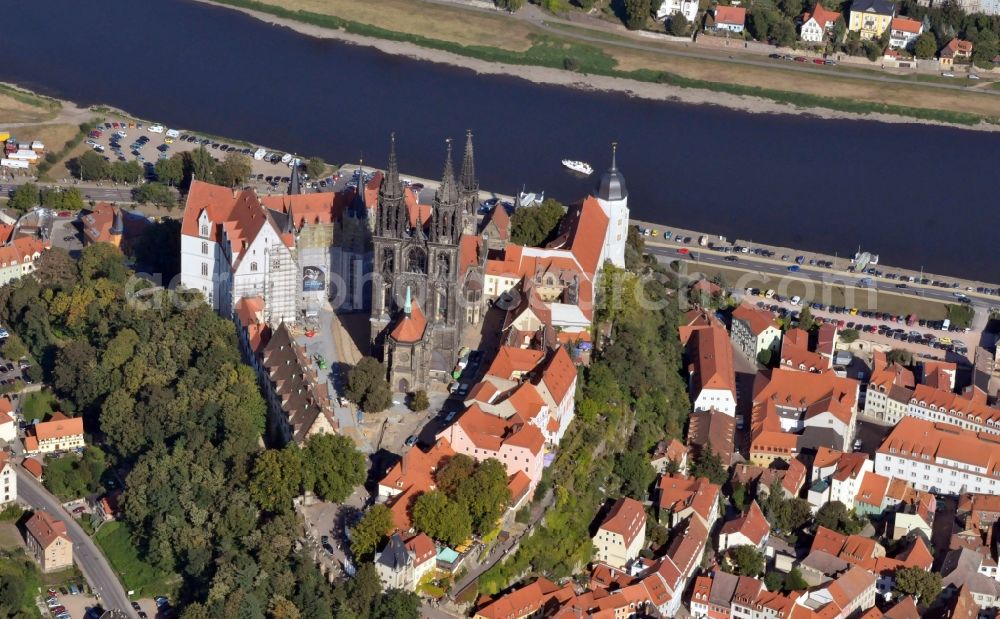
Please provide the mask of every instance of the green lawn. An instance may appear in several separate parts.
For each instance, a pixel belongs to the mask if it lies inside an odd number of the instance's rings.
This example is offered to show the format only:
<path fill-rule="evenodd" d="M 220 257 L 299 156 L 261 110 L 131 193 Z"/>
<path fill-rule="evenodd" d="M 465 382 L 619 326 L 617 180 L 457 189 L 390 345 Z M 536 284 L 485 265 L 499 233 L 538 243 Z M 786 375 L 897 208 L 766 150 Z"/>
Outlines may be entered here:
<path fill-rule="evenodd" d="M 141 559 L 138 550 L 132 543 L 127 529 L 123 523 L 113 521 L 105 524 L 99 529 L 94 538 L 120 577 L 126 589 L 134 591 L 136 597 L 171 594 L 176 586 L 175 579 L 172 575 L 161 572 Z"/>
<path fill-rule="evenodd" d="M 22 411 L 25 419 L 29 422 L 34 419 L 43 419 L 49 414 L 58 407 L 58 400 L 52 392 L 46 389 L 41 391 L 30 393 L 24 400 L 22 407 Z"/>

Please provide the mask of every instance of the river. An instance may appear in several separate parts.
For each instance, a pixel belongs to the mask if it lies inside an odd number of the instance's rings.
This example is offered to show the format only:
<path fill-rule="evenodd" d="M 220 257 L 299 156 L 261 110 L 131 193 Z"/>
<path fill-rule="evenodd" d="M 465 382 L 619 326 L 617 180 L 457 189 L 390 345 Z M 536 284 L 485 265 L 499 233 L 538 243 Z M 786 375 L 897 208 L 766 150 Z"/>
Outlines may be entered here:
<path fill-rule="evenodd" d="M 228 136 L 338 162 L 363 158 L 373 165 L 384 165 L 389 131 L 396 131 L 401 169 L 413 175 L 436 178 L 441 174 L 445 136 L 461 138 L 468 127 L 475 131 L 477 165 L 482 187 L 510 193 L 525 187 L 567 201 L 579 199 L 594 183 L 566 173 L 558 162 L 565 157 L 589 161 L 599 170 L 608 165 L 610 141 L 620 142 L 618 162 L 627 179 L 633 217 L 751 240 L 844 255 L 860 246 L 881 254 L 883 263 L 996 281 L 991 253 L 1000 227 L 1000 209 L 996 208 L 997 134 L 940 127 L 743 113 L 716 107 L 631 99 L 621 95 L 538 85 L 512 77 L 481 76 L 467 70 L 391 56 L 371 49 L 307 37 L 233 11 L 184 0 L 34 0 L 4 3 L 4 61 L 0 63 L 0 80 L 82 104 L 105 103 L 171 126 Z"/>

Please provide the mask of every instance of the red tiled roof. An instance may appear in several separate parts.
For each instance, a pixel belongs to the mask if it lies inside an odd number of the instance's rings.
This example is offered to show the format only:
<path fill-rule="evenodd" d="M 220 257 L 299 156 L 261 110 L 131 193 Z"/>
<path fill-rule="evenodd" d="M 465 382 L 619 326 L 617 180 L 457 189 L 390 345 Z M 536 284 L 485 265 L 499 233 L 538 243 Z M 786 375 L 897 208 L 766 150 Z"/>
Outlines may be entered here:
<path fill-rule="evenodd" d="M 720 487 L 710 482 L 705 478 L 689 478 L 678 474 L 661 476 L 657 486 L 658 492 L 658 504 L 661 510 L 669 510 L 675 513 L 679 513 L 690 508 L 706 523 L 713 519 L 713 513 L 716 508 L 720 494 Z"/>
<path fill-rule="evenodd" d="M 740 533 L 757 545 L 763 544 L 764 538 L 770 533 L 770 526 L 758 505 L 756 500 L 753 500 L 747 512 L 739 517 L 735 519 L 727 521 L 720 530 L 720 534 L 726 534 L 730 535 Z"/>
<path fill-rule="evenodd" d="M 28 532 L 39 544 L 42 548 L 46 549 L 50 547 L 55 540 L 61 537 L 69 541 L 69 537 L 67 531 L 65 523 L 44 511 L 36 510 L 24 525 Z"/>
<path fill-rule="evenodd" d="M 37 479 L 42 479 L 44 472 L 43 465 L 35 458 L 27 457 L 22 462 L 22 467 Z"/>
<path fill-rule="evenodd" d="M 952 58 L 962 56 L 966 57 L 971 56 L 973 49 L 973 43 L 968 41 L 961 40 L 957 38 L 953 38 L 941 49 L 940 56 L 943 58 Z"/>
<path fill-rule="evenodd" d="M 523 447 L 536 455 L 540 453 L 544 445 L 544 437 L 537 427 L 525 421 L 518 413 L 507 419 L 485 413 L 478 404 L 472 404 L 458 419 L 456 423 L 469 437 L 472 442 L 478 447 L 492 451 L 499 451 L 503 444 L 508 444 Z"/>
<path fill-rule="evenodd" d="M 714 18 L 716 24 L 744 25 L 747 10 L 743 7 L 726 6 L 720 5 L 716 7 Z"/>
<path fill-rule="evenodd" d="M 551 357 L 542 374 L 542 379 L 556 403 L 561 402 L 577 378 L 577 370 L 565 348 L 560 346 Z"/>
<path fill-rule="evenodd" d="M 415 555 L 413 562 L 414 566 L 418 566 L 428 561 L 436 559 L 436 548 L 434 543 L 428 536 L 423 533 L 419 533 L 404 542 L 405 547 Z"/>
<path fill-rule="evenodd" d="M 893 30 L 898 30 L 915 34 L 920 33 L 922 26 L 922 22 L 906 17 L 896 17 L 892 19 L 890 29 Z"/>
<path fill-rule="evenodd" d="M 435 484 L 434 477 L 435 473 L 447 460 L 456 454 L 447 440 L 442 438 L 426 453 L 414 445 L 406 451 L 400 461 L 391 467 L 378 484 L 402 492 L 398 496 L 390 500 L 395 526 L 402 530 L 408 530 L 410 526 L 409 510 L 412 502 L 420 494 L 434 488 Z"/>
<path fill-rule="evenodd" d="M 696 367 L 695 389 L 696 393 L 703 389 L 712 389 L 727 390 L 735 394 L 735 378 L 732 348 L 728 335 L 723 327 L 712 327 L 696 331 L 691 341 L 693 349 L 692 353 Z"/>
<path fill-rule="evenodd" d="M 34 435 L 39 441 L 53 439 L 82 435 L 84 431 L 82 417 L 69 418 L 59 412 L 56 412 L 51 415 L 50 421 L 37 423 L 32 426 Z"/>
<path fill-rule="evenodd" d="M 818 2 L 814 5 L 812 12 L 806 12 L 801 19 L 804 24 L 814 17 L 821 28 L 826 28 L 833 25 L 841 15 L 840 13 L 827 9 Z"/>
<path fill-rule="evenodd" d="M 773 313 L 753 306 L 747 303 L 741 303 L 732 313 L 732 318 L 744 321 L 749 325 L 751 333 L 756 336 L 770 327 L 780 330 L 780 326 L 775 321 Z"/>
<path fill-rule="evenodd" d="M 513 380 L 535 369 L 544 357 L 544 351 L 532 349 L 526 349 L 510 346 L 501 346 L 485 374 L 500 377 L 507 380 Z"/>
<path fill-rule="evenodd" d="M 426 319 L 416 300 L 411 301 L 411 311 L 409 315 L 401 318 L 389 335 L 398 342 L 405 343 L 414 343 L 422 340 L 427 324 Z"/>
<path fill-rule="evenodd" d="M 555 600 L 559 603 L 564 602 L 573 597 L 574 593 L 571 584 L 560 587 L 542 576 L 531 583 L 492 600 L 486 599 L 482 600 L 474 615 L 488 619 L 517 619 L 521 617 L 531 616 L 547 606 L 551 600 Z"/>
<path fill-rule="evenodd" d="M 626 547 L 630 545 L 639 533 L 645 530 L 646 516 L 642 503 L 628 497 L 623 497 L 618 500 L 602 523 L 599 528 L 622 536 Z"/>
<path fill-rule="evenodd" d="M 924 455 L 931 459 L 944 458 L 958 462 L 977 466 L 985 469 L 985 475 L 992 476 L 1000 474 L 1000 445 L 998 437 L 984 433 L 977 433 L 961 429 L 951 424 L 939 424 L 908 416 L 900 421 L 878 449 L 879 453 L 919 460 Z"/>
<path fill-rule="evenodd" d="M 337 199 L 337 194 L 326 192 L 304 194 L 264 196 L 260 198 L 261 204 L 266 208 L 288 214 L 292 219 L 292 223 L 297 229 L 301 229 L 304 225 L 332 223 L 334 218 L 334 204 Z"/>

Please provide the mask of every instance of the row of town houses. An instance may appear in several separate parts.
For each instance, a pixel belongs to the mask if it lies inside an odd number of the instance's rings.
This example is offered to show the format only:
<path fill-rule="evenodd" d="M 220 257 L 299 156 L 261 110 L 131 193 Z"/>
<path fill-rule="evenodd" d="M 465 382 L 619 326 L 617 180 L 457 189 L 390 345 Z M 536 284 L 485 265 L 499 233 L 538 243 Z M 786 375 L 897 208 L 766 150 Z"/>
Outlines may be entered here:
<path fill-rule="evenodd" d="M 799 17 L 799 41 L 810 44 L 822 44 L 829 40 L 839 19 L 843 19 L 847 31 L 856 32 L 862 40 L 879 40 L 885 33 L 889 33 L 889 49 L 911 51 L 918 37 L 930 28 L 928 19 L 918 20 L 898 14 L 898 5 L 890 0 L 854 0 L 846 14 L 829 9 L 817 2 Z M 727 35 L 743 33 L 747 24 L 748 8 L 737 4 L 731 6 L 717 5 L 706 18 L 706 30 Z M 969 62 L 972 55 L 973 43 L 952 37 L 937 52 L 940 67 L 945 70 L 953 68 L 955 63 Z M 657 19 L 665 20 L 673 15 L 680 14 L 693 24 L 699 11 L 699 3 L 694 0 L 663 0 L 656 12 Z M 1000 14 L 1000 1 L 989 0 L 986 4 L 977 3 L 969 7 L 968 12 L 995 11 L 987 14 Z"/>

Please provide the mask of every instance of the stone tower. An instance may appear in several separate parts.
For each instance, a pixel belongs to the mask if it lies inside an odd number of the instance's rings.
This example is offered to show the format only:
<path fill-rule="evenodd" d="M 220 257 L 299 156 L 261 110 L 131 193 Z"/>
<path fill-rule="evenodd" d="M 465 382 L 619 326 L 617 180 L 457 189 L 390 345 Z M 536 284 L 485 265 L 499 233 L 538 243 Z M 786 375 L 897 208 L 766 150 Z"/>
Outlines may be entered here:
<path fill-rule="evenodd" d="M 610 261 L 619 268 L 624 268 L 625 262 L 624 258 L 628 235 L 629 216 L 628 195 L 624 177 L 618 169 L 616 159 L 617 143 L 613 143 L 611 165 L 600 179 L 594 193 L 602 209 L 609 219 L 609 223 L 602 252 L 603 259 Z"/>
<path fill-rule="evenodd" d="M 400 179 L 393 137 L 387 168 L 379 189 L 377 211 L 377 223 L 373 241 L 374 262 L 372 271 L 371 336 L 373 353 L 382 355 L 394 390 L 425 389 L 432 378 L 445 376 L 456 363 L 464 318 L 460 313 L 459 248 L 464 222 L 464 210 L 459 187 L 454 175 L 451 147 L 449 140 L 441 185 L 435 196 L 429 220 L 420 222 L 419 208 L 409 209 L 408 200 L 416 207 L 415 196 L 408 196 Z M 427 323 L 419 329 L 420 337 L 414 341 L 413 316 L 404 309 L 405 299 L 419 309 L 420 318 Z M 393 359 L 397 349 L 405 345 L 406 373 L 394 371 L 393 365 L 400 362 L 403 356 Z M 405 322 L 407 342 L 400 340 L 398 327 Z"/>
<path fill-rule="evenodd" d="M 462 217 L 462 230 L 464 234 L 475 234 L 477 226 L 477 214 L 479 202 L 479 186 L 475 171 L 473 140 L 471 129 L 466 133 L 466 142 L 459 182 L 459 195 L 463 210 Z"/>

